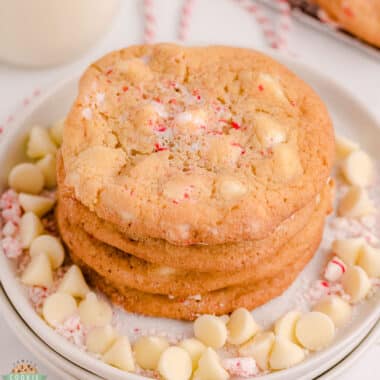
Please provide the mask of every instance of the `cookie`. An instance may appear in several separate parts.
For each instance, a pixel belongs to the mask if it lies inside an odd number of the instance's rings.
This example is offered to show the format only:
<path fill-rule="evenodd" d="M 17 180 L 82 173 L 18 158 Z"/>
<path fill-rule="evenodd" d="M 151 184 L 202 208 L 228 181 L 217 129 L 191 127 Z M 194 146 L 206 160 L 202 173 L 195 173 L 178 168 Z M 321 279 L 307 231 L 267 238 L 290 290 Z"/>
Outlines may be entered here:
<path fill-rule="evenodd" d="M 303 240 L 298 248 L 304 252 L 301 258 L 291 265 L 287 267 L 279 274 L 271 278 L 255 283 L 250 283 L 229 287 L 200 295 L 185 298 L 179 297 L 175 298 L 162 295 L 145 293 L 128 287 L 116 287 L 111 278 L 103 278 L 92 269 L 86 266 L 77 258 L 73 256 L 74 261 L 81 266 L 89 283 L 110 298 L 112 302 L 121 306 L 127 311 L 143 315 L 188 320 L 194 320 L 199 314 L 210 314 L 221 315 L 230 313 L 240 307 L 244 307 L 251 310 L 281 295 L 294 281 L 305 266 L 313 256 L 320 242 L 311 243 Z M 287 251 L 290 256 L 293 248 Z"/>
<path fill-rule="evenodd" d="M 66 174 L 65 183 L 76 199 L 102 219 L 113 223 L 123 233 L 135 239 L 147 238 L 162 239 L 176 245 L 215 244 L 263 239 L 285 220 L 312 201 L 322 190 L 330 173 L 334 154 L 334 140 L 331 122 L 323 103 L 310 87 L 284 67 L 272 59 L 252 50 L 220 46 L 198 47 L 183 47 L 167 44 L 136 46 L 110 53 L 89 67 L 81 78 L 78 96 L 66 120 L 63 134 L 62 155 Z"/>
<path fill-rule="evenodd" d="M 189 271 L 210 272 L 218 271 L 223 272 L 240 271 L 244 269 L 255 269 L 259 262 L 277 252 L 281 246 L 302 229 L 308 222 L 313 212 L 319 207 L 324 207 L 329 213 L 331 205 L 331 182 L 325 186 L 322 193 L 316 198 L 326 203 L 320 206 L 315 200 L 289 218 L 279 226 L 266 238 L 261 240 L 215 245 L 205 245 L 175 246 L 164 240 L 146 238 L 139 240 L 134 240 L 119 231 L 116 225 L 101 219 L 66 192 L 63 185 L 64 175 L 62 160 L 58 156 L 58 181 L 61 185 L 59 193 L 59 203 L 69 221 L 83 229 L 94 238 L 151 263 Z"/>
<path fill-rule="evenodd" d="M 380 47 L 380 3 L 376 1 L 348 0 L 312 0 L 322 8 L 332 20 L 345 30 L 351 33 L 357 37 L 375 46 Z"/>
<path fill-rule="evenodd" d="M 257 262 L 255 266 L 250 266 L 240 271 L 232 272 L 202 272 L 181 270 L 150 263 L 120 251 L 91 237 L 74 223 L 69 222 L 66 216 L 66 208 L 59 206 L 56 214 L 61 235 L 68 247 L 72 256 L 80 260 L 87 266 L 105 278 L 112 278 L 112 282 L 119 287 L 124 286 L 149 293 L 177 296 L 190 296 L 194 294 L 203 293 L 250 281 L 258 282 L 264 279 L 273 277 L 283 271 L 283 269 L 302 258 L 304 251 L 297 249 L 302 240 L 313 242 L 320 240 L 320 232 L 323 227 L 328 202 L 325 198 L 319 205 L 306 226 L 288 242 L 272 255 L 268 256 Z M 294 247 L 289 255 L 290 247 Z"/>

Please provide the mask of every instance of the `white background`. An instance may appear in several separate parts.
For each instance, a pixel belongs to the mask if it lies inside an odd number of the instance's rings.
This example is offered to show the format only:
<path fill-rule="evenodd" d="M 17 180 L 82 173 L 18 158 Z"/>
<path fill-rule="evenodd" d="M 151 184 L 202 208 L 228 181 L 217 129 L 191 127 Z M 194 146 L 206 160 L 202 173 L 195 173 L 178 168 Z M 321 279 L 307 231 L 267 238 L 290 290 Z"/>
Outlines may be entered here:
<path fill-rule="evenodd" d="M 122 7 L 108 33 L 92 48 L 77 61 L 59 67 L 40 70 L 32 70 L 11 67 L 0 63 L 0 126 L 6 126 L 6 120 L 11 115 L 17 118 L 17 111 L 24 107 L 24 99 L 29 99 L 36 88 L 42 91 L 66 77 L 70 77 L 81 71 L 92 61 L 106 52 L 114 49 L 141 42 L 143 37 L 142 1 L 134 0 L 122 0 Z M 378 61 L 348 46 L 299 23 L 294 22 L 289 37 L 289 49 L 296 57 L 330 76 L 366 103 L 370 111 L 380 120 L 380 52 Z M 266 42 L 253 18 L 230 0 L 199 0 L 195 3 L 189 26 L 188 43 L 216 43 L 245 45 L 257 48 L 267 48 Z M 157 20 L 155 41 L 175 41 L 178 34 L 178 22 L 182 0 L 154 0 L 154 10 Z M 31 352 L 33 347 L 26 348 L 12 335 L 0 315 L 0 374 L 8 373 L 16 360 L 27 359 L 38 362 Z M 347 380 L 351 379 L 370 380 L 378 378 L 380 370 L 380 345 L 374 345 L 338 380 Z M 62 380 L 41 366 L 39 371 L 47 374 L 49 379 Z M 268 13 L 272 20 L 277 19 L 273 14 Z"/>

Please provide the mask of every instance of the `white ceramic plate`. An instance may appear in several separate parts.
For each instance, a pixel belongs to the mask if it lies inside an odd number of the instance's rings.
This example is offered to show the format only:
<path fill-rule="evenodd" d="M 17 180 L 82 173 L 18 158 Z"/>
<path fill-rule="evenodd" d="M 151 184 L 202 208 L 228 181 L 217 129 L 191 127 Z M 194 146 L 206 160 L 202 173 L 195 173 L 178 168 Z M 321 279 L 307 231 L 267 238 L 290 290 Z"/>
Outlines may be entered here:
<path fill-rule="evenodd" d="M 380 130 L 373 118 L 362 104 L 328 78 L 301 64 L 281 57 L 276 57 L 314 87 L 324 100 L 328 107 L 338 132 L 357 140 L 375 159 L 380 160 L 379 142 L 380 138 Z M 66 358 L 93 373 L 106 378 L 137 380 L 143 377 L 120 371 L 105 364 L 80 350 L 55 333 L 34 311 L 28 300 L 24 289 L 14 275 L 11 262 L 0 253 L 0 277 L 6 293 L 21 316 L 36 334 L 52 348 Z M 32 124 L 46 125 L 65 115 L 73 100 L 76 92 L 77 78 L 64 83 L 43 96 L 7 130 L 0 142 L 0 160 L 2 167 L 0 178 L 0 189 L 5 186 L 7 174 L 12 165 L 22 159 L 22 142 Z M 332 345 L 327 349 L 309 356 L 307 360 L 293 368 L 268 375 L 260 378 L 273 380 L 294 378 L 301 379 L 309 379 L 323 373 L 349 353 L 365 336 L 380 317 L 380 291 L 373 298 L 358 306 L 352 323 L 341 330 Z M 256 310 L 253 315 L 260 321 L 273 320 L 289 308 L 303 281 L 318 278 L 323 259 L 317 254 L 293 286 L 282 296 Z M 174 321 L 161 320 L 158 322 L 167 328 L 176 328 L 182 323 Z M 146 319 L 148 324 L 157 323 L 157 319 Z M 129 323 L 135 323 L 132 317 Z"/>
<path fill-rule="evenodd" d="M 48 367 L 51 371 L 60 376 L 60 380 L 101 380 L 99 376 L 94 375 L 66 359 L 57 353 L 47 345 L 28 327 L 14 308 L 0 285 L 0 312 L 16 336 L 26 345 L 33 347 L 33 353 L 41 363 Z M 339 376 L 351 366 L 374 344 L 380 340 L 380 320 L 370 331 L 366 337 L 360 342 L 358 346 L 343 359 L 316 379 L 321 380 L 332 380 Z"/>
<path fill-rule="evenodd" d="M 318 377 L 316 380 L 331 380 L 335 379 L 349 369 L 370 347 L 379 342 L 380 336 L 380 321 L 378 321 L 375 326 L 371 329 L 369 333 L 357 347 L 347 356 L 343 360 L 338 363 L 332 368 L 325 373 Z"/>
<path fill-rule="evenodd" d="M 33 347 L 33 355 L 36 356 L 40 363 L 45 365 L 50 370 L 60 377 L 61 380 L 74 380 L 78 379 L 83 380 L 100 380 L 98 376 L 93 375 L 64 358 L 53 350 L 46 344 L 28 327 L 14 308 L 1 286 L 0 287 L 0 311 L 8 325 L 19 340 L 27 347 Z"/>

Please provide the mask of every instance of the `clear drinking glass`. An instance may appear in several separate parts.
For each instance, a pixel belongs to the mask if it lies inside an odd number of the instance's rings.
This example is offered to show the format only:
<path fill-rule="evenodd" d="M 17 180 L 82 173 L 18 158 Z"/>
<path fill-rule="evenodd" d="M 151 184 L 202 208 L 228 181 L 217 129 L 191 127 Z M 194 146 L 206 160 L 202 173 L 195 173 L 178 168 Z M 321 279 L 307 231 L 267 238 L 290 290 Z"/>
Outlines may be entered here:
<path fill-rule="evenodd" d="M 19 65 L 40 67 L 54 65 L 69 61 L 79 55 L 92 45 L 107 29 L 111 25 L 113 17 L 120 6 L 120 0 L 0 0 L 0 60 Z"/>

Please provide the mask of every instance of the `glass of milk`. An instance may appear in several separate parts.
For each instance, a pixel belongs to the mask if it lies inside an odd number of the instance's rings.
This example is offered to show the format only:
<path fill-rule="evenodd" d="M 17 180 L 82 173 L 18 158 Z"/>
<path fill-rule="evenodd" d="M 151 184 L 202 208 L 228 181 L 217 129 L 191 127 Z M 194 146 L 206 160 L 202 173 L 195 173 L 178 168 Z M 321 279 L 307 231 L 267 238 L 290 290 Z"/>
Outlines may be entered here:
<path fill-rule="evenodd" d="M 33 66 L 38 67 L 55 65 L 69 61 L 82 53 L 100 38 L 111 25 L 114 16 L 120 5 L 120 0 L 0 0 L 0 61 L 26 66 Z"/>

